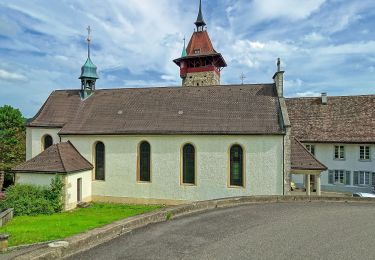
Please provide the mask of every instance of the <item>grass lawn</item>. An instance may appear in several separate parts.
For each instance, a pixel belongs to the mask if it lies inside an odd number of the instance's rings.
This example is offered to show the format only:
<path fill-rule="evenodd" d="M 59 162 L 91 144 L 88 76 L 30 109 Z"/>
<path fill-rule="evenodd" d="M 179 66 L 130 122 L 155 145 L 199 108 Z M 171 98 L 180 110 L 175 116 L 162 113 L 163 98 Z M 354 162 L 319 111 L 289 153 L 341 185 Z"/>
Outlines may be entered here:
<path fill-rule="evenodd" d="M 9 245 L 12 246 L 28 244 L 65 238 L 73 235 L 108 224 L 121 219 L 151 211 L 159 208 L 162 206 L 130 205 L 99 203 L 94 203 L 88 208 L 79 209 L 69 212 L 59 213 L 51 215 L 27 216 L 22 216 L 16 217 L 4 227 L 0 228 L 0 233 L 5 233 L 10 234 Z"/>

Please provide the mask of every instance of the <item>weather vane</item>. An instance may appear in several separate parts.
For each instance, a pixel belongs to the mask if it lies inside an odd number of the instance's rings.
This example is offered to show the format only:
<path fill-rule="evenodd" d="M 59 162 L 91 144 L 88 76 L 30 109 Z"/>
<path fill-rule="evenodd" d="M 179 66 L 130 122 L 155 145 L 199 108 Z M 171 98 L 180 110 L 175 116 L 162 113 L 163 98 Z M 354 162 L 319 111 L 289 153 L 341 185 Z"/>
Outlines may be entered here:
<path fill-rule="evenodd" d="M 242 72 L 240 76 L 241 82 L 242 80 L 242 86 L 244 84 L 244 80 L 246 77 L 244 73 Z"/>
<path fill-rule="evenodd" d="M 88 46 L 88 56 L 90 59 L 90 50 L 91 36 L 91 28 L 89 25 L 87 28 L 88 34 L 87 38 Z"/>

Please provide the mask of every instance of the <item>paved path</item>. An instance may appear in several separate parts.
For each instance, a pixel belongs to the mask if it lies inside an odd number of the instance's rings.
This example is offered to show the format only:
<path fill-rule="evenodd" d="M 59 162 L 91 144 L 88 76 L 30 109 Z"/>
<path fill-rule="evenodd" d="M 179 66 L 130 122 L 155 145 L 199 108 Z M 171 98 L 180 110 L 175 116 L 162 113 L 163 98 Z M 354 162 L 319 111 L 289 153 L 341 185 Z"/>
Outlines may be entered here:
<path fill-rule="evenodd" d="M 185 259 L 339 259 L 375 259 L 375 204 L 353 204 L 329 202 L 307 202 L 305 203 L 281 203 L 258 205 L 249 205 L 233 208 L 219 209 L 141 228 L 107 243 L 76 256 L 71 259 Z"/>

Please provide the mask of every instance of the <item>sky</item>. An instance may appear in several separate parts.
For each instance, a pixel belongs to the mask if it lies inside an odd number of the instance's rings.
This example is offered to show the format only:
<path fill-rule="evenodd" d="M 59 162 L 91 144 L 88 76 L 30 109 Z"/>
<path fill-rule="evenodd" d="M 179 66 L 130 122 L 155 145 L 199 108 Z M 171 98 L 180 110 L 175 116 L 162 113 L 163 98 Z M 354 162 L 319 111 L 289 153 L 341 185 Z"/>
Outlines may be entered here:
<path fill-rule="evenodd" d="M 80 89 L 80 70 L 87 57 L 87 25 L 92 27 L 92 45 L 91 58 L 98 67 L 100 78 L 97 82 L 96 88 L 180 86 L 179 70 L 172 60 L 181 56 L 184 36 L 190 40 L 198 10 L 198 0 L 58 0 L 0 0 L 0 106 L 7 104 L 20 109 L 26 118 L 35 115 L 52 91 L 59 89 Z M 300 96 L 317 96 L 326 91 L 330 95 L 354 95 L 375 94 L 375 0 L 203 0 L 203 13 L 209 34 L 216 50 L 222 54 L 229 66 L 222 71 L 221 84 L 238 84 L 242 73 L 246 76 L 245 83 L 271 83 L 276 69 L 276 60 L 280 56 L 285 74 L 285 95 L 289 97 Z"/>

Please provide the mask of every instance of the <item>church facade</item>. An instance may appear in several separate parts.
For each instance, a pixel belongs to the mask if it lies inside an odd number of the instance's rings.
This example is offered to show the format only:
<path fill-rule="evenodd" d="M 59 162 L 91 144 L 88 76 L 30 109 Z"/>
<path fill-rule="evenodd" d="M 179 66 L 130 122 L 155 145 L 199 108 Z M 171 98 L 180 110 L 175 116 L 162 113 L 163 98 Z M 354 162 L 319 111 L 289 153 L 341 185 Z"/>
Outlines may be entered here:
<path fill-rule="evenodd" d="M 96 82 L 99 78 L 89 53 L 81 73 L 81 89 L 54 91 L 27 127 L 27 162 L 14 168 L 17 183 L 47 185 L 55 175 L 61 175 L 65 182 L 65 209 L 71 209 L 81 202 L 100 201 L 134 203 L 175 204 L 237 196 L 286 195 L 290 191 L 289 177 L 291 169 L 312 172 L 319 172 L 326 169 L 298 142 L 292 142 L 290 124 L 283 92 L 283 72 L 280 68 L 280 62 L 271 83 L 244 85 L 220 85 L 221 70 L 227 65 L 222 55 L 214 49 L 206 29 L 200 4 L 195 30 L 187 47 L 183 49 L 182 56 L 173 62 L 179 66 L 183 86 L 163 88 L 96 89 Z M 295 155 L 295 164 L 291 160 L 293 150 Z M 292 149 L 293 143 L 298 149 Z M 301 151 L 304 156 L 297 156 Z"/>

